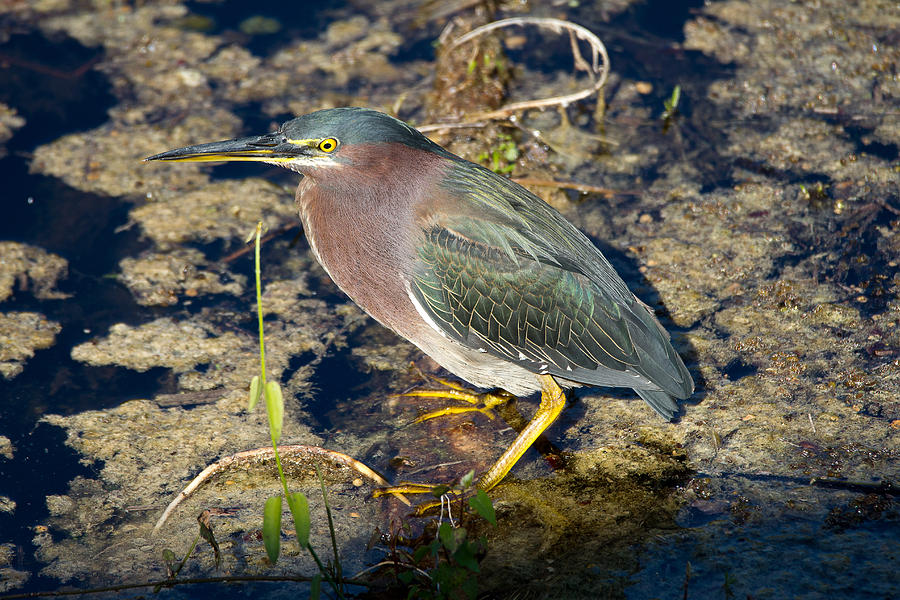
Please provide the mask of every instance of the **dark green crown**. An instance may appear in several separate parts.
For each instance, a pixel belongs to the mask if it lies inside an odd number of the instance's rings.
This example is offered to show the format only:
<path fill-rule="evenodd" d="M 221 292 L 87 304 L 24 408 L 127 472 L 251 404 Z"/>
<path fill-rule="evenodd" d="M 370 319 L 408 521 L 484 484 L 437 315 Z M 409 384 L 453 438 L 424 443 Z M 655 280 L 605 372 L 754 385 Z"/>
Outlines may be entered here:
<path fill-rule="evenodd" d="M 452 156 L 447 151 L 431 141 L 418 131 L 402 121 L 378 111 L 359 107 L 343 107 L 317 111 L 294 119 L 285 123 L 279 132 L 290 139 L 303 139 L 333 137 L 338 139 L 343 145 L 390 143 L 397 143 L 447 156 Z"/>

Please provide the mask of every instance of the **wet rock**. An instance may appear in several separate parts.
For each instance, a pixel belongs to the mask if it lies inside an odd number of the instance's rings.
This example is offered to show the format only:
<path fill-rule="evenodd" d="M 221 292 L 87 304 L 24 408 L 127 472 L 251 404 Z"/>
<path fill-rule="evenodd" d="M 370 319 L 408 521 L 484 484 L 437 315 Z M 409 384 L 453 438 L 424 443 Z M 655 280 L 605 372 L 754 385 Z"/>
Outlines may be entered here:
<path fill-rule="evenodd" d="M 87 46 L 102 46 L 117 58 L 113 61 L 106 61 L 101 65 L 119 96 L 129 96 L 139 105 L 166 106 L 171 114 L 197 106 L 198 96 L 210 96 L 204 77 L 197 77 L 203 72 L 193 67 L 213 54 L 221 42 L 221 38 L 174 27 L 157 27 L 156 24 L 176 19 L 185 15 L 188 9 L 181 5 L 147 5 L 134 8 L 127 6 L 111 7 L 105 10 L 75 11 L 41 20 L 40 26 L 47 32 L 63 31 Z M 207 88 L 198 93 L 198 87 Z"/>
<path fill-rule="evenodd" d="M 288 280 L 276 280 L 269 283 L 265 286 L 262 298 L 262 304 L 265 315 L 279 315 L 286 317 L 297 316 L 298 308 L 302 302 L 313 294 L 308 286 L 308 272 L 300 268 L 296 272 L 296 278 Z"/>
<path fill-rule="evenodd" d="M 166 367 L 184 373 L 199 364 L 207 364 L 224 355 L 241 351 L 241 340 L 236 334 L 228 332 L 217 332 L 214 336 L 207 326 L 196 321 L 184 321 L 179 323 L 167 318 L 162 318 L 134 328 L 124 324 L 114 325 L 106 338 L 78 345 L 72 351 L 73 359 L 93 365 L 119 365 L 138 371 L 145 371 L 155 367 Z"/>
<path fill-rule="evenodd" d="M 222 294 L 241 295 L 246 284 L 245 277 L 216 271 L 216 267 L 209 265 L 200 251 L 192 248 L 180 248 L 168 253 L 149 253 L 140 258 L 124 258 L 120 264 L 121 272 L 119 280 L 126 285 L 141 305 L 169 305 L 176 304 L 180 298 L 191 298 L 205 294 Z"/>
<path fill-rule="evenodd" d="M 635 568 L 638 560 L 627 540 L 635 540 L 673 527 L 679 501 L 669 490 L 674 481 L 684 481 L 689 471 L 683 451 L 646 444 L 605 448 L 577 453 L 567 473 L 531 481 L 511 481 L 495 490 L 495 507 L 501 519 L 497 530 L 485 527 L 491 549 L 481 566 L 485 574 L 481 589 L 507 591 L 514 586 L 520 593 L 543 597 L 560 598 L 572 594 L 578 597 L 602 597 L 609 594 L 611 583 L 603 574 L 623 568 Z M 570 591 L 559 589 L 564 584 Z"/>
<path fill-rule="evenodd" d="M 6 379 L 11 379 L 21 373 L 27 360 L 34 356 L 35 350 L 45 349 L 53 346 L 57 336 L 62 328 L 60 324 L 49 320 L 39 313 L 25 312 L 0 313 L 0 374 Z"/>
<path fill-rule="evenodd" d="M 36 247 L 21 243 L 0 241 L 0 302 L 8 299 L 14 292 L 14 288 L 31 294 L 41 300 L 63 299 L 70 296 L 55 289 L 59 280 L 67 275 L 68 263 L 63 258 Z"/>
<path fill-rule="evenodd" d="M 722 62 L 743 65 L 736 77 L 716 82 L 710 89 L 710 98 L 743 111 L 744 116 L 781 110 L 792 107 L 816 110 L 826 114 L 830 111 L 845 110 L 856 113 L 863 107 L 872 108 L 872 84 L 889 96 L 896 98 L 900 89 L 886 65 L 896 64 L 900 55 L 897 46 L 888 42 L 888 33 L 897 27 L 896 13 L 887 2 L 867 2 L 848 12 L 844 3 L 835 0 L 824 2 L 817 6 L 813 14 L 808 6 L 785 5 L 776 1 L 754 2 L 733 0 L 706 7 L 703 15 L 685 24 L 685 47 L 713 55 Z"/>
<path fill-rule="evenodd" d="M 248 459 L 231 463 L 184 500 L 156 535 L 150 529 L 165 507 L 197 472 L 216 460 L 240 451 L 270 445 L 267 419 L 261 407 L 249 414 L 227 402 L 199 405 L 192 408 L 163 408 L 151 400 L 133 400 L 111 410 L 82 412 L 68 417 L 49 415 L 44 420 L 67 430 L 67 443 L 81 455 L 85 464 L 100 464 L 96 479 L 78 477 L 71 482 L 67 494 L 47 496 L 49 517 L 43 531 L 63 531 L 79 533 L 58 541 L 41 531 L 34 537 L 38 558 L 47 564 L 41 573 L 66 581 L 74 578 L 99 584 L 110 581 L 144 581 L 165 576 L 165 566 L 158 558 L 165 547 L 183 553 L 196 535 L 196 516 L 203 510 L 211 510 L 213 529 L 223 554 L 223 569 L 272 574 L 282 572 L 314 572 L 315 565 L 305 552 L 300 554 L 289 533 L 284 541 L 278 568 L 267 562 L 258 531 L 264 499 L 281 491 L 272 459 Z M 293 452 L 286 444 L 318 445 L 322 441 L 311 432 L 301 411 L 287 410 L 285 416 L 282 456 L 291 491 L 303 491 L 310 499 L 313 526 L 311 540 L 315 548 L 326 548 L 330 541 L 316 468 L 322 473 L 327 487 L 339 545 L 360 544 L 382 518 L 380 504 L 367 499 L 373 487 L 354 481 L 360 474 L 329 458 L 327 451 Z M 185 573 L 201 574 L 215 568 L 211 551 L 204 545 L 189 561 Z M 341 559 L 347 569 L 362 568 L 359 556 L 346 556 Z M 111 542 L 117 545 L 117 553 L 102 552 Z"/>
<path fill-rule="evenodd" d="M 18 548 L 15 544 L 9 543 L 0 543 L 0 592 L 7 592 L 21 587 L 30 579 L 30 575 L 27 571 L 16 569 L 12 565 L 16 563 L 18 558 Z"/>
<path fill-rule="evenodd" d="M 25 120 L 16 114 L 16 109 L 0 103 L 0 159 L 6 155 L 5 142 L 11 138 L 15 130 L 20 128 L 25 125 Z"/>
<path fill-rule="evenodd" d="M 0 496 L 0 513 L 14 514 L 16 507 L 16 502 L 6 496 Z"/>
<path fill-rule="evenodd" d="M 9 460 L 12 460 L 14 455 L 14 448 L 11 441 L 8 437 L 0 435 L 0 456 Z"/>
<path fill-rule="evenodd" d="M 267 181 L 258 179 L 248 179 L 235 182 L 231 181 L 212 183 L 194 191 L 177 195 L 169 192 L 159 192 L 149 201 L 131 211 L 131 219 L 139 224 L 143 232 L 161 248 L 168 248 L 189 241 L 209 242 L 222 239 L 229 243 L 242 242 L 255 231 L 256 222 L 262 221 L 269 230 L 287 223 L 294 223 L 297 219 L 292 194 Z M 163 165 L 166 171 L 178 170 L 181 165 Z"/>
<path fill-rule="evenodd" d="M 313 108 L 308 101 L 301 102 L 293 98 L 299 90 L 310 89 L 315 95 L 326 99 L 325 105 L 347 104 L 346 100 L 327 101 L 329 94 L 320 93 L 327 88 L 333 94 L 346 88 L 353 88 L 353 94 L 370 92 L 390 103 L 387 90 L 404 82 L 414 86 L 416 71 L 399 69 L 390 61 L 390 56 L 401 45 L 403 38 L 394 31 L 386 18 L 370 22 L 365 16 L 355 16 L 348 20 L 333 22 L 319 40 L 303 40 L 285 47 L 270 58 L 267 67 L 278 73 L 276 77 L 287 84 L 284 92 L 268 99 L 267 112 L 272 113 L 287 108 L 295 114 L 301 114 Z M 277 99 L 278 95 L 285 96 L 282 101 Z"/>
<path fill-rule="evenodd" d="M 216 52 L 205 64 L 204 72 L 208 78 L 218 86 L 227 87 L 229 96 L 236 102 L 244 102 L 257 101 L 264 97 L 269 97 L 266 89 L 260 89 L 257 79 L 262 61 L 246 49 L 235 45 L 229 45 Z"/>
<path fill-rule="evenodd" d="M 187 164 L 174 169 L 169 164 L 163 170 L 154 165 L 140 162 L 146 157 L 171 148 L 193 144 L 201 140 L 226 139 L 237 135 L 238 120 L 232 114 L 221 110 L 214 110 L 203 116 L 187 116 L 179 123 L 167 128 L 142 124 L 108 123 L 92 131 L 67 135 L 35 149 L 34 158 L 30 166 L 31 172 L 55 176 L 77 189 L 114 196 L 145 197 L 152 199 L 155 195 L 171 188 L 189 189 L 201 186 L 209 180 L 200 167 Z M 134 115 L 133 119 L 142 120 L 144 116 Z"/>
<path fill-rule="evenodd" d="M 401 365 L 407 364 L 416 353 L 409 343 L 404 342 L 388 346 L 378 346 L 374 347 L 370 346 L 354 347 L 351 351 L 353 356 L 361 358 L 364 365 L 371 369 L 386 371 L 394 371 Z"/>

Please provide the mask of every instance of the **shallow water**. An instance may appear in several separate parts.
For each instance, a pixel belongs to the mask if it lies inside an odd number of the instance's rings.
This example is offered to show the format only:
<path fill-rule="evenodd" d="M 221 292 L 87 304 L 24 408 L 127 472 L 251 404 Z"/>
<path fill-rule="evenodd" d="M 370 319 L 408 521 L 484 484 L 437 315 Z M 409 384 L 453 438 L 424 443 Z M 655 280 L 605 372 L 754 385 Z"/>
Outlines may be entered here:
<path fill-rule="evenodd" d="M 63 2 L 45 9 L 16 4 L 0 10 L 10 34 L 0 40 L 0 175 L 4 213 L 0 233 L 0 594 L 138 582 L 164 577 L 163 548 L 184 552 L 196 533 L 195 516 L 206 507 L 229 511 L 214 522 L 225 563 L 217 572 L 207 547 L 189 562 L 184 575 L 313 573 L 313 563 L 293 550 L 274 567 L 266 566 L 257 523 L 263 500 L 278 490 L 270 464 L 224 474 L 184 503 L 156 538 L 149 531 L 165 506 L 195 474 L 220 457 L 269 444 L 265 415 L 245 412 L 247 383 L 257 369 L 251 254 L 236 254 L 259 219 L 275 234 L 263 247 L 268 369 L 287 391 L 285 443 L 320 446 L 352 456 L 394 480 L 445 481 L 489 466 L 515 435 L 503 420 L 465 415 L 408 425 L 434 402 L 395 398 L 435 367 L 413 347 L 377 326 L 343 296 L 312 259 L 294 214 L 292 173 L 249 165 L 200 166 L 143 164 L 139 159 L 172 147 L 267 131 L 292 115 L 334 105 L 399 106 L 399 116 L 417 124 L 506 101 L 569 93 L 575 79 L 565 37 L 513 29 L 506 89 L 474 84 L 431 46 L 449 18 L 433 6 L 391 1 L 370 9 L 339 2 L 301 14 L 278 13 L 275 4 L 199 3 L 87 8 Z M 512 176 L 573 182 L 610 189 L 608 193 L 534 188 L 595 240 L 639 297 L 656 309 L 698 384 L 675 424 L 662 423 L 628 391 L 580 390 L 546 437 L 556 451 L 529 451 L 492 496 L 501 520 L 497 528 L 482 527 L 489 543 L 478 581 L 488 597 L 886 598 L 900 595 L 897 494 L 900 422 L 900 182 L 897 11 L 892 4 L 734 2 L 711 3 L 613 2 L 597 6 L 533 6 L 532 15 L 564 17 L 595 30 L 609 48 L 613 70 L 601 112 L 592 98 L 558 112 L 527 111 L 519 123 L 437 133 L 436 140 L 472 161 L 510 135 L 520 152 Z M 385 548 L 366 549 L 374 528 L 386 531 L 407 512 L 394 499 L 371 499 L 372 486 L 329 462 L 328 487 L 347 573 L 382 559 Z M 314 544 L 328 548 L 321 497 L 308 462 L 298 461 L 291 483 L 312 499 Z M 306 594 L 301 584 L 166 589 L 168 595 Z M 677 114 L 663 120 L 663 103 L 678 84 L 682 95 Z M 457 97 L 428 95 L 446 85 L 468 90 Z M 477 10 L 461 6 L 454 17 L 475 21 Z M 517 403 L 526 416 L 537 406 L 534 398 Z"/>

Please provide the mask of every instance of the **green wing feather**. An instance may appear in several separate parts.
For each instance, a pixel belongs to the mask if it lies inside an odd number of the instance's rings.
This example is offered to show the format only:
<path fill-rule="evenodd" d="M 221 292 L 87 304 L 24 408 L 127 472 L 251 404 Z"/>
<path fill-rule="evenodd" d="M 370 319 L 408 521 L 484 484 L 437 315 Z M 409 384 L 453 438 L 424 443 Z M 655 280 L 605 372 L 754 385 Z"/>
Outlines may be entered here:
<path fill-rule="evenodd" d="M 668 394 L 683 398 L 691 394 L 694 385 L 682 362 L 671 347 L 668 336 L 644 306 L 639 303 L 597 248 L 559 213 L 522 187 L 479 167 L 453 165 L 443 183 L 453 203 L 440 203 L 439 217 L 423 224 L 425 234 L 411 288 L 419 301 L 443 332 L 464 344 L 517 363 L 536 373 L 548 373 L 590 385 L 607 385 L 648 389 L 647 380 L 659 388 L 650 405 L 670 417 L 675 405 L 661 407 Z M 448 214 L 447 206 L 456 208 L 461 214 Z"/>

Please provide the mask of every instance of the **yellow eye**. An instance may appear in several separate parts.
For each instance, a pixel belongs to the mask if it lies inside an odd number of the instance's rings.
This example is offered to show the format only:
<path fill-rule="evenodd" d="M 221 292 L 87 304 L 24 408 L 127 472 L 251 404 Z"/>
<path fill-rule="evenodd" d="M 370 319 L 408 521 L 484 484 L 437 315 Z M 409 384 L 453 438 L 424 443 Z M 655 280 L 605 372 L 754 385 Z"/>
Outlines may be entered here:
<path fill-rule="evenodd" d="M 338 142 L 335 138 L 327 138 L 320 141 L 318 145 L 318 149 L 323 152 L 327 153 L 331 153 L 337 148 Z"/>

